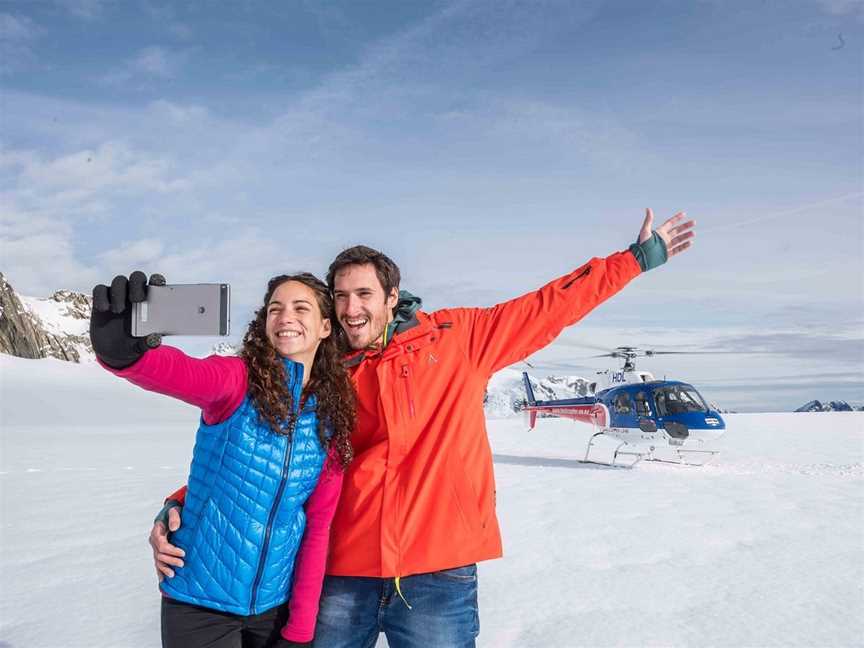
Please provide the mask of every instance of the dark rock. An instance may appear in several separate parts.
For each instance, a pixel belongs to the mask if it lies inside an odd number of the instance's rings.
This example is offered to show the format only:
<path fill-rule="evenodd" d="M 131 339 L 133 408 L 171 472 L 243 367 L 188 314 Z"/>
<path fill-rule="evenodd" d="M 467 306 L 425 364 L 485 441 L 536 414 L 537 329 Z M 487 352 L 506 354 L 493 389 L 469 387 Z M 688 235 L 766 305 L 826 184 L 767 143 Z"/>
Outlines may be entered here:
<path fill-rule="evenodd" d="M 39 316 L 26 307 L 1 272 L 0 274 L 0 352 L 19 357 L 33 359 L 52 357 L 67 361 L 78 362 L 82 361 L 82 354 L 93 354 L 88 334 L 79 335 L 71 332 L 49 330 Z M 58 290 L 48 300 L 56 302 L 58 315 L 67 318 L 89 321 L 91 309 L 91 299 L 86 295 L 66 290 Z"/>

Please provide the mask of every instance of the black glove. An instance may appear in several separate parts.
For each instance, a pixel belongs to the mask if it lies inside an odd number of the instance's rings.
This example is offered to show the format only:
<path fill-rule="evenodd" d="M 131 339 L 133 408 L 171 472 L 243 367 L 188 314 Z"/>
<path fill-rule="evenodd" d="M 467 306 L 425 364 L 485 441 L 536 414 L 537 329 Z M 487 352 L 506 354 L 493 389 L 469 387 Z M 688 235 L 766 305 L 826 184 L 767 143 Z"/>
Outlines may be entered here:
<path fill-rule="evenodd" d="M 135 271 L 127 278 L 122 275 L 115 276 L 110 287 L 100 284 L 93 288 L 93 304 L 90 325 L 90 338 L 97 357 L 108 366 L 117 369 L 125 368 L 135 363 L 148 349 L 157 347 L 161 342 L 161 336 L 154 334 L 143 337 L 132 337 L 131 332 L 132 303 L 145 301 L 147 288 L 146 277 L 141 271 Z M 160 275 L 151 275 L 149 285 L 165 285 L 165 279 Z"/>

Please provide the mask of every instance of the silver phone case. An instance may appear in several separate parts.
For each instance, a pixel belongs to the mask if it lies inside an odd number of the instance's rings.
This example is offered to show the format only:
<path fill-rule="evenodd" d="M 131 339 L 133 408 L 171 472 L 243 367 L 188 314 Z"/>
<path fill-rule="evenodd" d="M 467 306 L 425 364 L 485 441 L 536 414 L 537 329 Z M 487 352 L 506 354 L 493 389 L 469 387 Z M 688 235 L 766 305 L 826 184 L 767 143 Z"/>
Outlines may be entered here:
<path fill-rule="evenodd" d="M 216 336 L 228 335 L 230 330 L 230 285 L 215 283 L 213 284 L 180 284 L 161 286 L 148 286 L 147 301 L 133 304 L 131 329 L 132 336 L 143 337 L 153 333 L 165 335 Z"/>

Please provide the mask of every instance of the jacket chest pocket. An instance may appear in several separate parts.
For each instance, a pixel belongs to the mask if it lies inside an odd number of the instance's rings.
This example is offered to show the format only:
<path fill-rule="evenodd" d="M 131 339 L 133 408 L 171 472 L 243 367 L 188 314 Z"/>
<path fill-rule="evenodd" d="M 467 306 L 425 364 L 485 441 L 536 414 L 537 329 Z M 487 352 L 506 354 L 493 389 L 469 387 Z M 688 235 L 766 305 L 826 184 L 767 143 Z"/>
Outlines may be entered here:
<path fill-rule="evenodd" d="M 436 372 L 438 360 L 434 343 L 437 338 L 436 332 L 425 336 L 402 345 L 402 352 L 396 359 L 397 376 L 399 387 L 399 398 L 403 403 L 403 416 L 411 421 L 417 417 L 422 404 L 422 384 L 429 376 L 429 372 Z"/>

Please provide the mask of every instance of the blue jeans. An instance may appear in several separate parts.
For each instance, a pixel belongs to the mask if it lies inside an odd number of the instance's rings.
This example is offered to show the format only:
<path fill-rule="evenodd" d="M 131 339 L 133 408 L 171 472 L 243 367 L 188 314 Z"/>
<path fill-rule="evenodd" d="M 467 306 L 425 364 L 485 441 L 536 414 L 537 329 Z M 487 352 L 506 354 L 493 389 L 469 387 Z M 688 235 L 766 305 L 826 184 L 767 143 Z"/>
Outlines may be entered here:
<path fill-rule="evenodd" d="M 400 578 L 400 588 L 405 601 L 396 591 L 394 578 L 325 576 L 314 642 L 315 648 L 373 648 L 380 632 L 384 632 L 390 648 L 473 648 L 479 631 L 479 620 L 477 590 L 477 567 L 473 565 Z"/>

